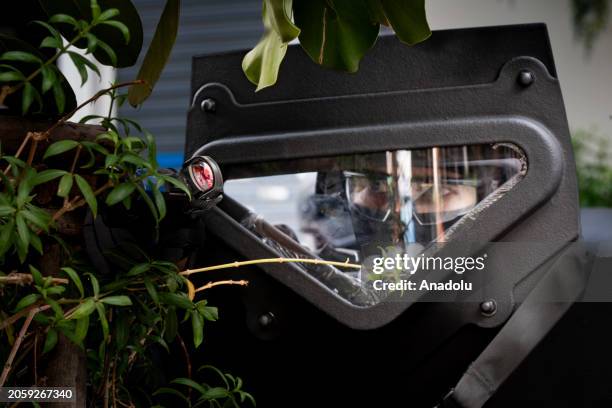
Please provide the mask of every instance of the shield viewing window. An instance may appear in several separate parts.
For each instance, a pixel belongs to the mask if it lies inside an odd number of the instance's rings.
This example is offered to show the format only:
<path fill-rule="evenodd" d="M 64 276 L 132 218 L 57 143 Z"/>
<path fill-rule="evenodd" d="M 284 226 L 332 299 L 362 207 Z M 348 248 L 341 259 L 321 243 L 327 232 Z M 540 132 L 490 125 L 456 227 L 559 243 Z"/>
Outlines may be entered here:
<path fill-rule="evenodd" d="M 432 242 L 446 242 L 460 225 L 463 217 L 476 218 L 479 212 L 500 198 L 524 176 L 526 169 L 525 157 L 515 145 L 477 145 L 390 151 L 364 154 L 234 165 L 225 167 L 226 177 L 225 192 L 252 211 L 239 221 L 284 257 L 315 258 L 339 262 L 361 263 L 368 257 L 382 255 L 381 250 L 418 255 Z M 303 263 L 300 267 L 319 279 L 336 293 L 352 301 L 370 304 L 379 301 L 379 294 L 372 293 L 371 282 L 366 273 L 347 268 Z M 361 286 L 360 296 L 355 298 L 354 286 Z M 261 227 L 261 218 L 274 226 Z M 344 274 L 351 279 L 339 279 L 336 274 Z"/>

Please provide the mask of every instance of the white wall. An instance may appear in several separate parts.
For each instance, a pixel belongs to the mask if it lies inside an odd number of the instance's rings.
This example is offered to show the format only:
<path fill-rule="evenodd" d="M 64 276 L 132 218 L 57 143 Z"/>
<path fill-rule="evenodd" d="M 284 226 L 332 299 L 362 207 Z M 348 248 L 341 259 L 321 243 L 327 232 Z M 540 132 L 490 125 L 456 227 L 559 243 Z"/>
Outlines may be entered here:
<path fill-rule="evenodd" d="M 608 29 L 597 39 L 589 55 L 582 44 L 575 36 L 572 21 L 570 0 L 426 0 L 428 19 L 433 29 L 439 29 L 537 22 L 545 22 L 548 27 L 571 130 L 584 129 L 592 129 L 612 140 L 612 17 Z"/>
<path fill-rule="evenodd" d="M 79 53 L 97 65 L 100 72 L 100 77 L 94 72 L 87 68 L 88 74 L 88 80 L 81 86 L 81 78 L 75 66 L 67 55 L 62 55 L 58 60 L 58 66 L 70 84 L 75 93 L 77 105 L 82 103 L 94 96 L 97 92 L 110 86 L 116 81 L 116 72 L 114 68 L 102 65 L 96 61 L 92 55 L 86 55 L 84 50 L 77 49 L 73 47 L 71 50 Z M 111 98 L 107 96 L 103 96 L 96 101 L 87 105 L 78 111 L 70 120 L 77 123 L 81 118 L 90 115 L 95 115 L 108 116 Z M 113 116 L 116 111 L 116 107 L 113 107 Z M 87 123 L 97 123 L 94 121 Z"/>

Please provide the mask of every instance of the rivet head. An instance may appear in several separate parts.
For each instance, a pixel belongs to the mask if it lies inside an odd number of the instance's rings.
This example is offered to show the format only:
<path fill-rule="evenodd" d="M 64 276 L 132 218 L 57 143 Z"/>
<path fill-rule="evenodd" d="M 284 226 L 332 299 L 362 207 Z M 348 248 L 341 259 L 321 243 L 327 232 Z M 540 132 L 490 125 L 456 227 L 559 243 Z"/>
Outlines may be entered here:
<path fill-rule="evenodd" d="M 269 312 L 263 314 L 258 317 L 258 321 L 259 325 L 263 328 L 267 328 L 271 327 L 274 323 L 275 321 L 275 317 L 273 313 Z"/>
<path fill-rule="evenodd" d="M 211 113 L 216 111 L 216 102 L 213 98 L 207 98 L 202 101 L 201 106 L 201 110 L 204 112 Z"/>
<path fill-rule="evenodd" d="M 495 301 L 495 300 L 490 299 L 485 301 L 480 304 L 480 310 L 483 315 L 487 316 L 491 316 L 495 314 L 497 309 L 497 305 Z"/>
<path fill-rule="evenodd" d="M 527 87 L 531 85 L 535 82 L 535 76 L 532 72 L 525 70 L 524 70 L 520 72 L 518 77 L 517 80 L 520 85 L 524 87 Z"/>

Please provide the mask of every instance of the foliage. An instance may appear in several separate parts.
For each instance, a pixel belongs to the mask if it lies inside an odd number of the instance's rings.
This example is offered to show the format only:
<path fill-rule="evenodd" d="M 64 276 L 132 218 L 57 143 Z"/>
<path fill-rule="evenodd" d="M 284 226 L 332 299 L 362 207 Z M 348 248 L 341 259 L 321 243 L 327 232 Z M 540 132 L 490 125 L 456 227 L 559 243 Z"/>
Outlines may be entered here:
<path fill-rule="evenodd" d="M 288 43 L 298 38 L 302 47 L 314 62 L 323 66 L 353 72 L 357 70 L 361 59 L 376 42 L 381 24 L 391 27 L 396 33 L 400 40 L 407 44 L 412 45 L 427 39 L 431 34 L 426 18 L 424 0 L 263 0 L 262 16 L 265 30 L 262 38 L 255 48 L 244 57 L 242 65 L 247 78 L 257 86 L 257 91 L 272 85 L 276 82 L 281 63 L 285 55 Z"/>
<path fill-rule="evenodd" d="M 53 353 L 63 336 L 83 349 L 87 354 L 89 396 L 94 405 L 133 406 L 133 395 L 124 384 L 138 370 L 151 372 L 155 365 L 151 358 L 153 348 L 169 351 L 173 344 L 180 343 L 187 354 L 179 329 L 183 323 L 191 329 L 193 349 L 202 345 L 205 323 L 218 320 L 218 310 L 203 300 L 195 301 L 196 288 L 174 262 L 152 257 L 149 252 L 131 244 L 120 246 L 105 254 L 112 267 L 112 274 L 100 274 L 92 265 L 79 243 L 64 236 L 61 223 L 70 213 L 82 217 L 88 208 L 93 217 L 121 206 L 124 212 L 136 206 L 149 211 L 152 231 L 157 231 L 167 212 L 163 189 L 189 192 L 183 182 L 161 170 L 157 164 L 154 137 L 132 120 L 109 116 L 87 116 L 81 122 L 97 121 L 105 128 L 95 138 L 82 140 L 62 139 L 49 143 L 54 133 L 80 108 L 104 95 L 110 95 L 113 104 L 122 105 L 128 96 L 119 92 L 120 88 L 142 82 L 135 81 L 111 86 L 70 111 L 45 131 L 27 132 L 16 154 L 0 153 L 0 316 L 0 354 L 4 362 L 0 380 L 0 386 L 17 383 L 16 374 L 24 357 L 33 350 L 35 361 Z M 68 44 L 85 46 L 87 53 L 103 52 L 113 66 L 120 65 L 119 49 L 106 43 L 110 33 L 97 28 L 104 26 L 119 34 L 128 45 L 133 37 L 130 25 L 119 20 L 126 5 L 106 9 L 99 5 L 113 2 L 92 0 L 88 13 L 83 10 L 81 1 L 46 3 L 48 10 L 74 5 L 71 14 L 52 14 L 47 21 L 36 21 L 48 32 L 40 47 L 54 49 L 47 58 L 34 52 L 11 50 L 1 55 L 0 83 L 4 98 L 20 90 L 23 115 L 43 109 L 42 95 L 51 92 L 55 95 L 50 103 L 57 113 L 66 110 L 65 93 L 57 85 L 62 77 L 54 63 L 60 55 L 69 55 L 85 82 L 88 68 L 97 73 L 97 67 L 69 48 Z M 225 387 L 214 387 L 184 378 L 175 380 L 174 384 L 187 386 L 204 393 L 194 405 L 227 406 L 253 399 L 242 388 L 242 381 L 227 374 L 220 374 Z M 60 248 L 56 266 L 46 255 L 51 248 Z M 37 377 L 36 363 L 32 379 Z"/>
<path fill-rule="evenodd" d="M 121 34 L 126 42 L 131 41 L 128 27 L 116 18 L 119 13 L 118 9 L 109 9 L 102 12 L 95 2 L 92 2 L 91 19 L 87 20 L 79 19 L 67 14 L 52 14 L 48 21 L 33 21 L 43 27 L 49 34 L 42 39 L 39 48 L 49 48 L 55 50 L 55 54 L 44 62 L 42 55 L 24 50 L 10 50 L 0 55 L 0 82 L 4 83 L 0 97 L 0 105 L 4 102 L 7 96 L 21 90 L 21 113 L 24 115 L 30 112 L 34 103 L 37 107 L 36 113 L 44 109 L 42 96 L 48 92 L 52 92 L 58 113 L 64 113 L 66 106 L 66 95 L 61 83 L 65 80 L 55 64 L 60 55 L 68 55 L 80 74 L 83 83 L 88 80 L 88 69 L 100 74 L 97 66 L 77 52 L 70 50 L 70 46 L 75 46 L 85 40 L 86 54 L 92 53 L 98 55 L 105 54 L 113 66 L 117 65 L 117 55 L 113 48 L 94 33 L 97 27 L 107 26 Z M 59 30 L 68 35 L 65 43 Z"/>
<path fill-rule="evenodd" d="M 609 0 L 572 0 L 573 21 L 578 37 L 584 40 L 586 47 L 590 49 L 598 35 L 605 29 L 608 23 L 609 15 Z"/>
<path fill-rule="evenodd" d="M 166 394 L 179 397 L 189 408 L 206 407 L 214 408 L 215 407 L 240 407 L 239 402 L 244 404 L 247 400 L 255 407 L 255 401 L 251 395 L 242 389 L 242 380 L 227 373 L 223 373 L 214 367 L 208 365 L 204 365 L 197 370 L 200 371 L 209 370 L 219 375 L 223 383 L 223 386 L 215 387 L 211 387 L 206 384 L 200 384 L 189 378 L 178 378 L 172 381 L 173 387 L 162 387 L 156 393 L 156 395 Z M 187 395 L 178 389 L 181 385 L 189 390 Z M 193 397 L 191 397 L 193 389 L 197 394 Z M 156 407 L 161 408 L 161 405 Z"/>
<path fill-rule="evenodd" d="M 572 138 L 576 160 L 579 190 L 580 202 L 581 206 L 588 207 L 612 207 L 612 155 L 610 151 L 609 139 L 595 133 L 582 130 L 575 133 Z"/>

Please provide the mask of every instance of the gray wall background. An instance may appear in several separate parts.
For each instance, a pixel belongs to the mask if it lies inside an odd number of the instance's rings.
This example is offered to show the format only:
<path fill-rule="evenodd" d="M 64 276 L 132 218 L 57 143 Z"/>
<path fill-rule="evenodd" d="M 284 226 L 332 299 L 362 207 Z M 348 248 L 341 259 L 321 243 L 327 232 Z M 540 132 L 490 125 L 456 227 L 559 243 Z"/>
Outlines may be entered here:
<path fill-rule="evenodd" d="M 157 138 L 160 165 L 179 166 L 182 162 L 187 108 L 189 102 L 191 71 L 191 60 L 194 55 L 213 53 L 250 48 L 256 44 L 262 34 L 261 11 L 261 2 L 256 0 L 182 0 L 181 21 L 176 42 L 168 64 L 153 92 L 143 109 L 136 110 L 126 105 L 121 110 L 121 115 L 137 120 Z M 159 0 L 133 0 L 141 15 L 145 34 L 143 52 L 134 68 L 119 70 L 118 75 L 120 81 L 134 79 L 163 8 L 164 1 Z"/>

